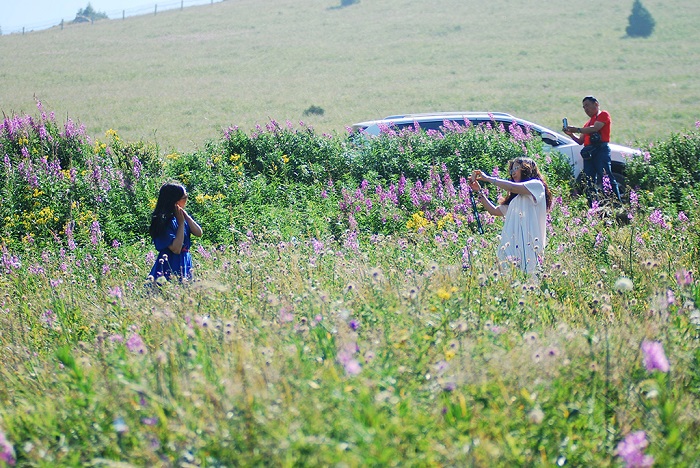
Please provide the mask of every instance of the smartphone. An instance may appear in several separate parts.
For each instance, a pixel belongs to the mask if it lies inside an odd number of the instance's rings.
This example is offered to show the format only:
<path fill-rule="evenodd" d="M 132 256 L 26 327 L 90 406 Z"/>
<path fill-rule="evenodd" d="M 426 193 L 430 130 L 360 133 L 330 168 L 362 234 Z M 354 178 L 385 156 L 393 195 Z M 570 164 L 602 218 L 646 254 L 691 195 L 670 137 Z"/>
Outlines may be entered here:
<path fill-rule="evenodd" d="M 568 126 L 568 122 L 567 118 L 563 118 L 562 121 L 563 129 L 566 129 Z"/>

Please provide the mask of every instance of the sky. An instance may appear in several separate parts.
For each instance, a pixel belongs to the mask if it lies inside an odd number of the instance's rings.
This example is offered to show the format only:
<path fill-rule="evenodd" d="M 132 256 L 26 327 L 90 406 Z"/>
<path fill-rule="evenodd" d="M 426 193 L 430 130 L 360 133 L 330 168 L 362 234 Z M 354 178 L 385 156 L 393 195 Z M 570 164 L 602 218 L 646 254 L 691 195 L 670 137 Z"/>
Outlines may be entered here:
<path fill-rule="evenodd" d="M 111 18 L 121 18 L 123 13 L 128 16 L 153 13 L 157 4 L 159 11 L 181 7 L 181 0 L 0 0 L 0 28 L 3 34 L 22 32 L 23 27 L 26 31 L 45 29 L 60 24 L 61 20 L 70 21 L 74 19 L 78 10 L 83 9 L 90 3 L 95 11 L 105 13 Z M 184 0 L 184 7 L 211 3 L 211 0 Z"/>

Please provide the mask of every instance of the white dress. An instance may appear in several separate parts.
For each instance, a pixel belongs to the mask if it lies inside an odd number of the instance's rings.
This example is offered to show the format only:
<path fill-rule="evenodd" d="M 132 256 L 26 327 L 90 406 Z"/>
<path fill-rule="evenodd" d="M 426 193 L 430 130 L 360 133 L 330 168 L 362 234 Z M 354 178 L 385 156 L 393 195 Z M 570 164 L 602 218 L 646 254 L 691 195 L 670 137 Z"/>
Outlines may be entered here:
<path fill-rule="evenodd" d="M 546 242 L 546 201 L 544 184 L 536 178 L 523 182 L 530 194 L 519 194 L 512 199 L 509 205 L 500 205 L 499 208 L 504 215 L 504 222 L 499 249 L 497 255 L 502 265 L 516 265 L 528 274 L 535 274 L 541 260 Z"/>

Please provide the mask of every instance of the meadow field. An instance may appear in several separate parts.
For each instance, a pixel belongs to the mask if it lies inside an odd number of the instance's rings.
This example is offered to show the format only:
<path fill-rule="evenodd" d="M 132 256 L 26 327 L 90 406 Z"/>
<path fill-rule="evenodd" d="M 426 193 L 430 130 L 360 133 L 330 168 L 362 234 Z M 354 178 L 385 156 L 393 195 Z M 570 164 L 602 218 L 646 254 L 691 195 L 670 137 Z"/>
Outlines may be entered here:
<path fill-rule="evenodd" d="M 630 6 L 594 1 L 572 14 L 561 5 L 542 6 L 527 0 L 515 11 L 510 2 L 446 2 L 439 8 L 415 1 L 362 2 L 342 9 L 334 2 L 230 1 L 150 16 L 0 38 L 0 159 L 0 466 L 150 466 L 494 466 L 699 467 L 700 451 L 700 119 L 698 109 L 696 3 L 644 2 L 658 23 L 649 40 L 623 38 Z M 580 97 L 594 92 L 613 113 L 619 142 L 636 142 L 643 152 L 627 161 L 625 208 L 615 209 L 605 186 L 589 207 L 561 154 L 544 154 L 541 141 L 500 128 L 451 128 L 439 135 L 408 131 L 365 140 L 346 137 L 344 124 L 401 110 L 499 109 L 557 128 L 561 117 L 581 118 Z M 553 193 L 543 265 L 536 277 L 496 264 L 502 221 L 472 208 L 465 178 L 475 168 L 502 174 L 509 160 L 524 153 L 538 161 Z M 160 185 L 174 179 L 187 186 L 189 212 L 205 231 L 192 245 L 195 280 L 171 283 L 147 277 L 156 256 L 147 229 Z M 324 108 L 324 116 L 302 114 L 312 105 Z M 492 201 L 502 194 L 487 186 Z M 584 54 L 581 43 L 599 51 Z"/>
<path fill-rule="evenodd" d="M 622 213 L 613 211 L 604 192 L 591 208 L 575 191 L 567 162 L 556 154 L 543 154 L 540 140 L 523 136 L 514 138 L 503 129 L 458 128 L 436 136 L 411 131 L 354 142 L 290 123 L 273 122 L 251 133 L 231 127 L 200 151 L 162 155 L 153 143 L 125 141 L 114 129 L 95 140 L 71 120 L 62 121 L 41 105 L 34 115 L 8 115 L 0 128 L 0 152 L 3 156 L 0 215 L 0 466 L 697 466 L 700 455 L 700 290 L 697 267 L 700 260 L 699 181 L 700 124 L 652 144 L 628 163 L 629 203 Z M 496 173 L 523 151 L 538 160 L 553 190 L 545 263 L 536 277 L 496 265 L 500 221 L 482 212 L 483 236 L 477 230 L 464 177 L 476 166 Z M 160 183 L 175 179 L 189 187 L 188 211 L 204 226 L 205 236 L 193 244 L 196 280 L 170 283 L 146 277 L 155 257 L 146 229 Z"/>
<path fill-rule="evenodd" d="M 695 23 L 700 14 L 700 3 L 688 0 L 644 0 L 656 23 L 655 33 L 648 39 L 631 39 L 624 35 L 633 2 L 588 2 L 574 6 L 560 1 L 545 5 L 535 0 L 486 2 L 449 0 L 436 4 L 412 0 L 365 1 L 339 9 L 340 0 L 228 0 L 220 3 L 144 16 L 0 37 L 0 110 L 8 114 L 34 111 L 34 95 L 61 116 L 84 122 L 93 138 L 113 128 L 128 140 L 157 141 L 166 152 L 204 147 L 206 140 L 219 137 L 230 124 L 249 130 L 271 119 L 303 121 L 321 131 L 342 134 L 351 123 L 399 113 L 454 110 L 505 111 L 557 130 L 563 116 L 573 123 L 586 121 L 579 102 L 584 95 L 595 94 L 614 117 L 614 141 L 641 145 L 693 124 L 699 103 L 700 33 Z M 313 106 L 324 110 L 323 115 L 303 114 Z"/>

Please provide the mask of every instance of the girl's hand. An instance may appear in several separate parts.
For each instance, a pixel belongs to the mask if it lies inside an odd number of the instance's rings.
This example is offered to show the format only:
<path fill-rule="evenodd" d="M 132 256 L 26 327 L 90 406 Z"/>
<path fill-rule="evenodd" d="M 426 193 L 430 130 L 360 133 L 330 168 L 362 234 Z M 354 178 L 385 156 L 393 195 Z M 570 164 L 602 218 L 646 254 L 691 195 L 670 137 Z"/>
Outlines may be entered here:
<path fill-rule="evenodd" d="M 179 205 L 175 205 L 175 211 L 174 213 L 179 226 L 184 225 L 185 215 L 186 214 L 185 210 L 180 207 Z"/>

